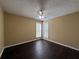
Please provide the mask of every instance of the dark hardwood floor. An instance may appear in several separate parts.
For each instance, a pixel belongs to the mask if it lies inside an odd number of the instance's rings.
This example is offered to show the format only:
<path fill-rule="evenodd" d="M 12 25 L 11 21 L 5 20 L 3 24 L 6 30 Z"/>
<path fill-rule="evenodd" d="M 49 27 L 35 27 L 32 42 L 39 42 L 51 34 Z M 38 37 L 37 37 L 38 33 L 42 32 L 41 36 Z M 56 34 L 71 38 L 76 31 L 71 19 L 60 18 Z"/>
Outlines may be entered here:
<path fill-rule="evenodd" d="M 38 40 L 28 43 L 20 45 L 15 46 L 13 47 L 7 48 L 5 49 L 1 58 L 2 59 L 79 59 L 79 51 L 74 50 L 63 46 L 61 46 L 57 44 L 44 40 L 40 39 L 41 40 Z"/>

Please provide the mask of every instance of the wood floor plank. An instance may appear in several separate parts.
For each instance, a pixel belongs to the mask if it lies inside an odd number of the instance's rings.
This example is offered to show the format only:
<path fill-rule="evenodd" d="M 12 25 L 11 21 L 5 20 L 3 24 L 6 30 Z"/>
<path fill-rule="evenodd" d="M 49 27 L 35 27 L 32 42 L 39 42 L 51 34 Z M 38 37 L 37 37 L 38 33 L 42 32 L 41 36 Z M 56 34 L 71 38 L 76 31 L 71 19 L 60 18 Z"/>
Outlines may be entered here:
<path fill-rule="evenodd" d="M 79 51 L 74 50 L 63 46 L 61 46 L 57 44 L 44 40 L 40 39 L 41 40 L 38 40 L 28 43 L 20 45 L 19 45 L 5 49 L 1 58 L 2 59 L 79 59 Z"/>

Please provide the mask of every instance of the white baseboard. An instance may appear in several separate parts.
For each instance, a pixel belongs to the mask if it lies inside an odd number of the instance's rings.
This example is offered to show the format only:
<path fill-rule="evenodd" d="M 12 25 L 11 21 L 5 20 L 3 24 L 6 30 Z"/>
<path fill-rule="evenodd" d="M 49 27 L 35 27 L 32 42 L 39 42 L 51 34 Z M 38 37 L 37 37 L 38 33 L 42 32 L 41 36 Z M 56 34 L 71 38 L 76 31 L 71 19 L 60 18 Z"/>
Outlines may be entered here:
<path fill-rule="evenodd" d="M 0 58 L 1 57 L 5 48 L 7 48 L 18 45 L 31 42 L 37 40 L 35 39 L 33 40 L 31 40 L 19 43 L 7 46 L 5 46 L 2 50 L 0 54 Z"/>
<path fill-rule="evenodd" d="M 65 47 L 67 47 L 71 49 L 73 49 L 79 51 L 79 49 L 71 46 L 67 45 L 54 41 L 46 39 L 48 41 L 61 45 Z"/>
<path fill-rule="evenodd" d="M 5 48 L 2 48 L 2 50 L 0 54 L 0 59 L 3 53 L 4 49 Z"/>
<path fill-rule="evenodd" d="M 6 46 L 3 48 L 8 48 L 14 46 L 22 44 L 31 42 L 37 40 L 35 39 L 33 40 L 26 41 L 19 43 L 7 46 Z"/>
<path fill-rule="evenodd" d="M 6 46 L 3 48 L 1 53 L 0 54 L 0 58 L 5 48 L 7 48 L 18 45 L 31 42 L 37 40 L 35 39 L 33 40 L 31 40 L 19 43 L 7 46 Z M 71 46 L 67 45 L 54 41 L 46 39 L 45 40 L 58 44 L 69 48 L 79 51 L 79 49 L 77 48 L 75 48 Z"/>

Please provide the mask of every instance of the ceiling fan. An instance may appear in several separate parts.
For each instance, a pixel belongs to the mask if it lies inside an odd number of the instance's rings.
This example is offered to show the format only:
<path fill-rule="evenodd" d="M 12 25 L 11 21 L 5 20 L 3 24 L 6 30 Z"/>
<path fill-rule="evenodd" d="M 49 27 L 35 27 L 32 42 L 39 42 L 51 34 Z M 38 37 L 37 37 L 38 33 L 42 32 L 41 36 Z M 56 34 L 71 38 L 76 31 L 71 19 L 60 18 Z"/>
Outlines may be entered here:
<path fill-rule="evenodd" d="M 44 19 L 45 21 L 46 17 L 47 13 L 46 13 L 44 5 L 45 5 L 46 1 L 47 0 L 39 0 L 40 6 L 40 10 L 38 12 L 39 14 L 38 15 L 39 19 L 43 21 Z"/>

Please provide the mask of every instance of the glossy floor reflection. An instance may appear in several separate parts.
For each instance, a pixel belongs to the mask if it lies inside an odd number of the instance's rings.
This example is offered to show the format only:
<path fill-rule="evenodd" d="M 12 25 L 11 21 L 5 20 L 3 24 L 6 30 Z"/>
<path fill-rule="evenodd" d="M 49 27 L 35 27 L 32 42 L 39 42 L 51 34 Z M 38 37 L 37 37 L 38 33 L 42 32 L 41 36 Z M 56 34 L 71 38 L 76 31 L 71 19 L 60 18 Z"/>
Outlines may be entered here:
<path fill-rule="evenodd" d="M 20 45 L 15 46 L 10 48 L 5 49 L 4 53 L 3 54 L 1 59 L 79 59 L 79 51 L 76 51 L 72 49 L 64 47 L 54 43 L 52 43 L 48 41 L 40 39 L 41 40 L 38 40 L 28 43 Z"/>

